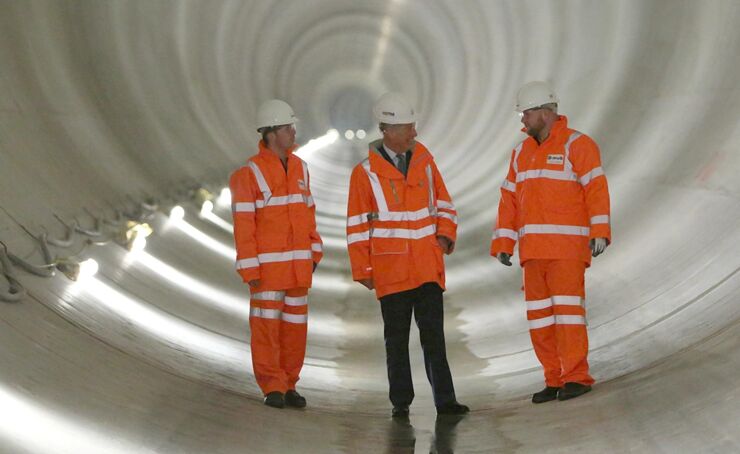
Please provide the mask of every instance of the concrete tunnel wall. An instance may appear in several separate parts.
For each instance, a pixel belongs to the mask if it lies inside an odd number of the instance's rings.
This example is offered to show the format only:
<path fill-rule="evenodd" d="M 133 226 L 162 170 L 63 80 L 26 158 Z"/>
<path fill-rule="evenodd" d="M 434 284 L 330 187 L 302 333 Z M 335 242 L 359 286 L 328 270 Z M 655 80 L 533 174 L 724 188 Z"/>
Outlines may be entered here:
<path fill-rule="evenodd" d="M 17 272 L 29 295 L 20 303 L 0 307 L 5 325 L 5 360 L 15 365 L 0 375 L 3 390 L 20 390 L 39 406 L 60 415 L 81 414 L 141 449 L 197 449 L 198 443 L 187 437 L 155 445 L 150 441 L 176 429 L 137 429 L 136 422 L 151 417 L 130 412 L 123 400 L 141 395 L 174 398 L 164 389 L 183 379 L 194 394 L 220 392 L 262 415 L 249 361 L 247 296 L 224 249 L 231 247 L 230 233 L 201 218 L 187 190 L 203 184 L 216 191 L 255 149 L 254 113 L 260 101 L 276 96 L 291 103 L 299 117 L 298 143 L 305 143 L 332 128 L 376 130 L 369 112 L 374 99 L 387 90 L 404 91 L 420 111 L 419 138 L 433 153 L 460 213 L 460 237 L 455 254 L 448 259 L 447 328 L 449 355 L 460 401 L 472 402 L 478 422 L 504 408 L 523 411 L 525 397 L 541 385 L 541 372 L 530 347 L 520 289 L 521 270 L 500 268 L 488 255 L 491 228 L 511 148 L 523 137 L 513 106 L 516 89 L 530 79 L 552 80 L 570 125 L 592 136 L 600 146 L 611 190 L 614 243 L 587 273 L 587 298 L 592 370 L 607 399 L 641 372 L 654 385 L 689 372 L 667 368 L 677 354 L 686 360 L 713 357 L 724 367 L 737 370 L 740 271 L 740 164 L 738 118 L 740 111 L 740 3 L 733 1 L 537 1 L 515 2 L 379 1 L 125 2 L 4 0 L 0 6 L 0 238 L 14 254 L 40 263 L 39 247 L 20 227 L 61 237 L 64 231 L 54 215 L 91 227 L 94 215 L 111 219 L 115 209 L 130 211 L 150 196 L 160 203 L 145 259 L 130 257 L 114 243 L 84 250 L 102 265 L 94 288 L 74 287 L 60 274 L 50 280 Z M 319 226 L 327 248 L 312 291 L 307 360 L 301 383 L 319 420 L 330 426 L 360 407 L 372 426 L 388 409 L 380 315 L 373 297 L 350 280 L 344 240 L 344 214 L 350 169 L 366 152 L 366 140 L 342 140 L 308 155 Z M 739 445 L 731 425 L 737 420 L 738 382 L 718 372 L 702 378 L 715 392 L 690 404 L 714 421 L 710 433 L 683 435 L 715 440 L 709 449 Z M 146 393 L 103 386 L 95 397 L 74 385 L 78 357 L 102 358 L 93 368 L 127 385 L 141 381 Z M 216 241 L 209 250 L 166 221 L 166 211 L 177 202 L 186 207 L 186 221 Z M 411 341 L 419 414 L 433 412 L 416 339 Z M 46 449 L 11 423 L 2 433 L 7 445 L 42 453 Z M 648 442 L 669 440 L 665 431 L 621 428 L 635 439 L 616 447 L 656 447 Z M 256 445 L 223 428 L 223 452 Z M 80 250 L 84 238 L 78 235 L 73 248 L 53 248 L 61 257 Z M 117 417 L 123 422 L 114 430 L 94 416 Z M 687 407 L 679 401 L 658 404 L 667 412 Z M 512 423 L 501 432 L 516 439 L 522 428 Z M 535 449 L 538 440 L 502 448 Z M 74 344 L 78 355 L 66 356 L 57 351 Z M 333 440 L 331 446 L 349 450 L 347 440 Z M 79 396 L 81 409 L 61 395 Z M 228 206 L 215 213 L 230 222 Z M 54 352 L 54 361 L 30 352 Z M 602 439 L 588 441 L 591 446 L 610 446 Z M 644 398 L 637 411 L 656 403 Z M 564 438 L 569 447 L 586 442 Z"/>

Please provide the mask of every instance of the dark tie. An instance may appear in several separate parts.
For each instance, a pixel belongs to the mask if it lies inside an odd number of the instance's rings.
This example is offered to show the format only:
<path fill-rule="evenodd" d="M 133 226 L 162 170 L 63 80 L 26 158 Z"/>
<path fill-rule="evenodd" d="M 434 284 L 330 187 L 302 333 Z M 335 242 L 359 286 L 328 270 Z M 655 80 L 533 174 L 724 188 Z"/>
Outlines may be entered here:
<path fill-rule="evenodd" d="M 397 167 L 400 172 L 405 176 L 406 176 L 406 170 L 407 172 L 406 163 L 406 158 L 405 154 L 397 154 Z"/>

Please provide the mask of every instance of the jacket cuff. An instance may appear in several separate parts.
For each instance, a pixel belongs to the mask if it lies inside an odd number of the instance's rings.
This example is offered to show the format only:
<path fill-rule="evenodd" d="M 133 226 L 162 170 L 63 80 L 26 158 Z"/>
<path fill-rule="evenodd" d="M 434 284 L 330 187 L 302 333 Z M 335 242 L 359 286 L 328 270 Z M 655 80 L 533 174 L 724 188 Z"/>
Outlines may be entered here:
<path fill-rule="evenodd" d="M 449 239 L 454 242 L 456 242 L 456 228 L 444 228 L 447 226 L 443 225 L 438 225 L 438 230 L 437 228 L 436 236 L 443 236 Z"/>
<path fill-rule="evenodd" d="M 611 230 L 609 224 L 596 224 L 591 226 L 590 233 L 590 239 L 601 238 L 606 238 L 611 244 Z"/>
<path fill-rule="evenodd" d="M 247 283 L 253 280 L 260 279 L 260 272 L 258 267 L 256 268 L 246 269 L 242 269 L 238 270 L 238 272 L 242 278 L 243 282 Z"/>
<path fill-rule="evenodd" d="M 500 253 L 505 253 L 513 256 L 515 241 L 509 238 L 498 238 L 493 240 L 491 246 L 491 250 L 490 254 L 495 257 Z"/>
<path fill-rule="evenodd" d="M 313 252 L 312 254 L 312 258 L 313 262 L 317 264 L 321 261 L 323 257 L 323 253 L 317 252 Z"/>
<path fill-rule="evenodd" d="M 453 243 L 457 241 L 456 237 L 455 232 L 447 232 L 443 231 L 438 231 L 437 233 L 437 237 L 442 236 L 453 242 Z"/>

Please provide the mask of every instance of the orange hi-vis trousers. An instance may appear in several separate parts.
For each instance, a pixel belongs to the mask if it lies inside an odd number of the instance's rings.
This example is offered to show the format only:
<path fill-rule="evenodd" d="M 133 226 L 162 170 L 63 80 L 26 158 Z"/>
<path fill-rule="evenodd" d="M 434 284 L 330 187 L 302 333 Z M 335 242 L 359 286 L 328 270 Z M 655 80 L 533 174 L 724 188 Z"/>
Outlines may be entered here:
<path fill-rule="evenodd" d="M 577 260 L 547 260 L 534 259 L 524 262 L 524 286 L 530 335 L 535 352 L 544 369 L 546 386 L 560 387 L 567 382 L 575 382 L 587 385 L 593 384 L 594 380 L 589 374 L 587 358 L 588 344 L 584 302 L 585 296 L 585 263 Z"/>
<path fill-rule="evenodd" d="M 306 346 L 308 307 L 308 288 L 298 288 L 274 291 L 256 291 L 253 287 L 250 302 L 250 318 L 252 363 L 256 380 L 264 395 L 276 391 L 283 393 L 294 389 L 304 362 Z"/>

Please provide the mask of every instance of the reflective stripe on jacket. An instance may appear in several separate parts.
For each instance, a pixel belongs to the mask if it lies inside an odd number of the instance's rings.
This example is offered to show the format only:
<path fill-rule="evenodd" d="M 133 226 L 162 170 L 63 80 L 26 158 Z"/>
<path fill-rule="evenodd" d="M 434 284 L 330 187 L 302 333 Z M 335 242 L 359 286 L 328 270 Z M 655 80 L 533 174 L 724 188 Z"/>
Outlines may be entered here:
<path fill-rule="evenodd" d="M 313 262 L 318 263 L 322 256 L 322 241 L 316 229 L 314 202 L 310 191 L 307 164 L 289 151 L 286 171 L 277 155 L 265 147 L 264 143 L 260 141 L 258 154 L 251 157 L 246 165 L 232 174 L 230 181 L 235 242 L 237 253 L 236 267 L 244 282 L 261 279 L 260 287 L 275 290 L 311 286 Z"/>
<path fill-rule="evenodd" d="M 515 243 L 519 240 L 519 255 L 521 264 L 530 259 L 572 259 L 581 260 L 589 264 L 591 259 L 589 244 L 590 238 L 606 238 L 611 242 L 609 194 L 606 177 L 601 166 L 599 148 L 590 137 L 567 127 L 567 117 L 561 116 L 553 125 L 548 138 L 540 145 L 534 138 L 529 137 L 519 144 L 513 151 L 508 174 L 501 187 L 501 197 L 491 247 L 491 256 L 501 252 L 512 254 Z"/>
<path fill-rule="evenodd" d="M 457 213 L 430 152 L 420 143 L 414 143 L 406 179 L 397 168 L 383 158 L 378 150 L 383 140 L 370 144 L 369 157 L 355 167 L 351 176 L 347 216 L 347 239 L 353 280 L 373 279 L 378 298 L 393 293 L 415 288 L 427 282 L 436 282 L 444 289 L 444 261 L 436 236 L 443 236 L 456 241 Z"/>

